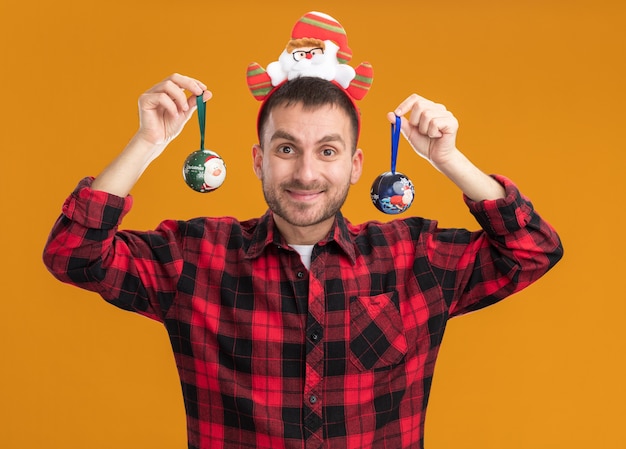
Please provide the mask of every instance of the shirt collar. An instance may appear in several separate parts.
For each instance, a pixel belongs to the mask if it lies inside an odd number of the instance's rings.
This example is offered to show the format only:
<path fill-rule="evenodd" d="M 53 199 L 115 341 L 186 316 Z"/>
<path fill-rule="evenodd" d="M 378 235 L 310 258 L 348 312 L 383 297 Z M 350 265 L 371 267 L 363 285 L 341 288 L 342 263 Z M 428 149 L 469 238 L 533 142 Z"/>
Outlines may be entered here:
<path fill-rule="evenodd" d="M 252 259 L 260 256 L 270 244 L 278 247 L 288 247 L 287 243 L 276 227 L 273 217 L 273 213 L 268 210 L 259 220 L 247 250 L 247 257 Z M 334 223 L 327 237 L 318 243 L 317 246 L 324 246 L 333 242 L 347 255 L 353 265 L 356 261 L 356 248 L 355 244 L 352 240 L 349 228 L 350 223 L 344 218 L 341 212 L 337 212 Z"/>

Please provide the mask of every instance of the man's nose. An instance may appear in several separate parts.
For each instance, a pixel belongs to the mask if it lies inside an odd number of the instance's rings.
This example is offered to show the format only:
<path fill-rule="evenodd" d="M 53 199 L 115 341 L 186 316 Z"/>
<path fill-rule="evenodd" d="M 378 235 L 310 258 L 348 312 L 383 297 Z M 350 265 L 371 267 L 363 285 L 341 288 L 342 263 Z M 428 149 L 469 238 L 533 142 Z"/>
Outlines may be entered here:
<path fill-rule="evenodd" d="M 317 178 L 318 174 L 318 170 L 315 159 L 311 154 L 305 153 L 298 158 L 298 162 L 295 168 L 294 173 L 294 177 L 304 182 L 309 182 L 313 181 Z"/>
<path fill-rule="evenodd" d="M 306 59 L 312 59 L 313 56 L 312 53 L 308 52 L 307 54 L 306 52 Z"/>

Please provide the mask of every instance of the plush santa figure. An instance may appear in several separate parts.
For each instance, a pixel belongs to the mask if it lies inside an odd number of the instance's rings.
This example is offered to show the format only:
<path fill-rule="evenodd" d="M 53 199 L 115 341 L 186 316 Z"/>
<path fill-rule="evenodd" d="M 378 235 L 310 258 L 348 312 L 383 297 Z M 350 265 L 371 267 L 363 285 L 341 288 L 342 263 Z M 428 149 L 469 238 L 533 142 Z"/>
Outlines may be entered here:
<path fill-rule="evenodd" d="M 335 82 L 341 86 L 353 99 L 360 100 L 365 96 L 372 84 L 373 72 L 371 65 L 365 62 L 361 64 L 355 69 L 347 64 L 352 57 L 352 52 L 347 43 L 347 38 L 344 28 L 333 18 L 326 14 L 318 12 L 309 12 L 299 19 L 293 28 L 290 41 L 277 60 L 269 64 L 265 70 L 257 63 L 250 64 L 247 73 L 248 86 L 255 98 L 262 101 L 266 99 L 273 89 L 285 81 L 302 76 L 312 76 Z"/>
<path fill-rule="evenodd" d="M 221 186 L 225 179 L 226 174 L 226 170 L 224 162 L 221 158 L 213 155 L 207 157 L 204 163 L 204 182 L 202 185 L 202 191 L 206 192 L 214 190 Z"/>

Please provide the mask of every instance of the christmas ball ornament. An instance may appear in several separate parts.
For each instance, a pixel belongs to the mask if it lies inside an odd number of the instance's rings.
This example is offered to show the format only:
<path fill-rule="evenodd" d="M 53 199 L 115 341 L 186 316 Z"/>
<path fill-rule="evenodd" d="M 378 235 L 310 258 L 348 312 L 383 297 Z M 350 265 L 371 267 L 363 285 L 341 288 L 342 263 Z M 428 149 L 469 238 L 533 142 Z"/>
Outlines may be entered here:
<path fill-rule="evenodd" d="M 183 177 L 187 185 L 192 189 L 198 192 L 203 193 L 211 192 L 221 186 L 225 179 L 226 173 L 226 167 L 224 162 L 218 154 L 212 151 L 204 149 L 205 150 L 198 150 L 190 154 L 186 159 L 183 168 Z"/>
<path fill-rule="evenodd" d="M 377 177 L 373 183 L 370 191 L 371 199 L 376 208 L 382 212 L 388 214 L 399 214 L 409 208 L 414 198 L 415 193 L 413 183 L 403 174 L 399 172 L 385 172 Z"/>
<path fill-rule="evenodd" d="M 196 97 L 201 140 L 200 143 L 200 149 L 190 154 L 186 159 L 184 163 L 182 173 L 186 184 L 195 191 L 202 193 L 210 192 L 221 186 L 225 179 L 226 173 L 226 167 L 222 158 L 215 152 L 204 148 L 205 124 L 206 105 L 203 100 L 203 94 Z"/>
<path fill-rule="evenodd" d="M 391 127 L 392 138 L 391 151 L 391 171 L 383 173 L 376 178 L 373 183 L 370 192 L 371 199 L 376 208 L 382 212 L 388 214 L 399 214 L 409 208 L 413 201 L 415 194 L 414 186 L 407 176 L 399 172 L 396 172 L 396 166 L 401 124 L 401 117 L 396 116 L 396 122 Z"/>

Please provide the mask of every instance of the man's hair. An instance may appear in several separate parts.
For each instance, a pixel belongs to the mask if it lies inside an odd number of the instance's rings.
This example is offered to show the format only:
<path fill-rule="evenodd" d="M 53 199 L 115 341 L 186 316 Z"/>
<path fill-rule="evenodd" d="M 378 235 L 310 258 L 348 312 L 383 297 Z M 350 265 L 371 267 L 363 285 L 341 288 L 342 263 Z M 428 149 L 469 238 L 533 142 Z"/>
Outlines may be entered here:
<path fill-rule="evenodd" d="M 262 140 L 263 131 L 270 113 L 275 108 L 281 106 L 290 106 L 300 104 L 305 109 L 314 109 L 328 105 L 337 107 L 346 112 L 351 122 L 352 128 L 353 146 L 352 151 L 356 150 L 359 128 L 359 112 L 353 102 L 342 88 L 332 82 L 316 77 L 298 77 L 283 84 L 265 100 L 259 112 L 257 123 L 258 138 Z"/>

